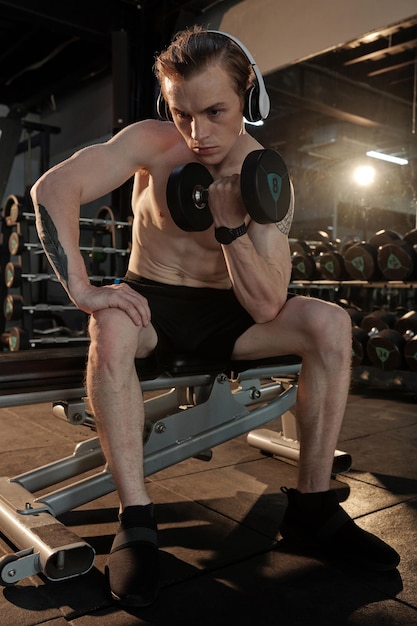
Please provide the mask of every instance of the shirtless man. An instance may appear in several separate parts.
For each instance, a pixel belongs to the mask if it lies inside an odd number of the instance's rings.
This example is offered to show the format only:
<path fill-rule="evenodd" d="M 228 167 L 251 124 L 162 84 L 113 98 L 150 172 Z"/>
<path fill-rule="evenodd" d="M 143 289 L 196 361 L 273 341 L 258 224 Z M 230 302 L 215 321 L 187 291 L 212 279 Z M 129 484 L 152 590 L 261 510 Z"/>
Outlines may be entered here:
<path fill-rule="evenodd" d="M 157 529 L 151 502 L 144 483 L 142 437 L 144 418 L 141 388 L 135 368 L 135 357 L 179 352 L 238 359 L 253 359 L 290 354 L 301 355 L 303 362 L 296 407 L 301 444 L 297 486 L 287 490 L 288 506 L 281 529 L 283 536 L 308 546 L 320 547 L 325 557 L 330 554 L 340 562 L 380 570 L 396 568 L 400 556 L 384 542 L 357 527 L 342 509 L 329 486 L 334 453 L 345 408 L 350 380 L 351 322 L 346 312 L 336 305 L 301 295 L 286 299 L 291 270 L 288 239 L 292 208 L 281 223 L 261 225 L 250 219 L 241 200 L 239 174 L 246 154 L 262 147 L 245 130 L 243 113 L 249 97 L 267 98 L 261 76 L 244 49 L 226 35 L 195 28 L 181 33 L 157 59 L 155 68 L 166 108 L 173 121 L 146 120 L 130 125 L 104 144 L 86 147 L 42 176 L 32 189 L 39 236 L 52 265 L 74 304 L 91 315 L 89 329 L 91 338 L 87 369 L 87 392 L 92 405 L 101 445 L 115 482 L 120 500 L 120 524 L 107 565 L 107 577 L 113 599 L 125 605 L 147 606 L 156 598 L 158 589 Z M 91 286 L 79 248 L 79 206 L 105 195 L 135 175 L 132 202 L 134 218 L 131 255 L 126 280 L 116 286 Z M 208 191 L 214 225 L 204 232 L 184 232 L 173 223 L 165 199 L 167 179 L 174 166 L 192 161 L 201 162 L 215 178 Z M 220 227 L 236 229 L 228 243 L 222 242 Z"/>

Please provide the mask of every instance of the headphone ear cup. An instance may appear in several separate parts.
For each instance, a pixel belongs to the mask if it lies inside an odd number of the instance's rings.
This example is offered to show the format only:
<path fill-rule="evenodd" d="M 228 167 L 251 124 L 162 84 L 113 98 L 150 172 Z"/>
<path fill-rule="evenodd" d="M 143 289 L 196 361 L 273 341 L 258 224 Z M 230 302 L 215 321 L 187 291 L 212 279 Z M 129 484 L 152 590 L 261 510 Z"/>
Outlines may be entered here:
<path fill-rule="evenodd" d="M 156 110 L 157 114 L 162 120 L 171 121 L 172 121 L 172 116 L 169 108 L 166 102 L 163 97 L 161 92 L 159 92 L 157 99 L 156 106 Z"/>
<path fill-rule="evenodd" d="M 256 122 L 261 119 L 261 115 L 259 109 L 259 94 L 257 86 L 254 84 L 247 89 L 245 96 L 245 101 L 243 114 L 247 121 L 252 122 Z"/>

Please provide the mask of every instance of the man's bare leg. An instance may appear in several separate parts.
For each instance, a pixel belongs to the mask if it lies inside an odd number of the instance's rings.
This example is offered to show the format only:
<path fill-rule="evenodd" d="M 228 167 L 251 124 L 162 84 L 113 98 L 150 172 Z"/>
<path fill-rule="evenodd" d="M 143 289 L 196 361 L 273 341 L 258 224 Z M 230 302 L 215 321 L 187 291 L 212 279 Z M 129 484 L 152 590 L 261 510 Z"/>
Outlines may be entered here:
<path fill-rule="evenodd" d="M 300 458 L 298 472 L 297 489 L 282 488 L 288 497 L 288 507 L 281 526 L 281 534 L 287 539 L 307 548 L 318 549 L 320 554 L 326 558 L 337 559 L 340 564 L 375 570 L 387 570 L 395 568 L 399 561 L 399 556 L 392 548 L 376 537 L 360 529 L 340 506 L 335 492 L 329 490 L 333 459 L 344 414 L 350 381 L 351 339 L 351 322 L 349 316 L 341 307 L 317 300 L 299 296 L 289 300 L 275 321 L 252 327 L 236 341 L 233 358 L 259 358 L 289 354 L 298 354 L 303 360 L 296 405 L 296 415 L 300 436 Z"/>
<path fill-rule="evenodd" d="M 152 505 L 144 483 L 143 443 L 144 409 L 142 393 L 135 367 L 135 357 L 146 357 L 156 346 L 156 333 L 152 327 L 137 328 L 124 313 L 118 310 L 106 309 L 93 315 L 90 322 L 90 333 L 91 339 L 87 371 L 87 389 L 94 415 L 101 446 L 116 485 L 120 501 L 120 526 L 114 541 L 106 568 L 106 572 L 109 589 L 114 599 L 126 605 L 145 606 L 154 601 L 158 590 L 159 568 L 157 549 L 157 529 Z"/>
<path fill-rule="evenodd" d="M 303 361 L 297 397 L 296 413 L 300 434 L 301 450 L 297 488 L 303 492 L 317 492 L 329 489 L 332 464 L 345 408 L 350 381 L 351 345 L 351 324 L 349 316 L 341 307 L 310 298 L 298 296 L 289 300 L 279 315 L 274 321 L 252 327 L 237 340 L 233 354 L 234 358 L 262 358 L 287 354 L 296 354 L 302 357 Z"/>

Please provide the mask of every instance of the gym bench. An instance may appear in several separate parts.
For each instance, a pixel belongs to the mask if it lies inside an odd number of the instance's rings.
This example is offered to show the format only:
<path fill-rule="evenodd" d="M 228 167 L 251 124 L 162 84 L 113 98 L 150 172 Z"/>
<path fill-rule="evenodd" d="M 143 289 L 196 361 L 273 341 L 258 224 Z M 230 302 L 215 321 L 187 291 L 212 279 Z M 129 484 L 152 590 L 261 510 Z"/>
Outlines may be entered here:
<path fill-rule="evenodd" d="M 210 460 L 212 447 L 248 432 L 247 442 L 265 453 L 298 460 L 299 448 L 295 418 L 291 410 L 295 403 L 301 362 L 297 357 L 289 356 L 265 361 L 234 362 L 228 365 L 195 361 L 179 358 L 162 368 L 153 368 L 148 360 L 136 362 L 143 390 L 148 397 L 145 401 L 144 463 L 147 476 L 191 457 Z M 56 519 L 59 515 L 114 491 L 115 486 L 100 448 L 98 438 L 94 437 L 78 444 L 71 455 L 14 477 L 0 477 L 0 531 L 19 551 L 0 559 L 0 584 L 12 585 L 26 577 L 40 573 L 53 582 L 85 574 L 93 567 L 95 550 Z M 94 428 L 94 419 L 88 405 L 83 382 L 86 356 L 85 348 L 72 347 L 65 349 L 46 349 L 0 354 L 0 408 L 52 401 L 53 414 L 77 425 L 83 424 Z M 350 455 L 336 450 L 333 469 L 334 473 L 349 471 L 351 464 Z M 282 432 L 276 432 L 259 428 L 268 422 L 281 416 Z M 71 483 L 36 498 L 36 493 L 69 479 L 76 479 Z M 82 474 L 98 468 L 97 472 L 80 479 Z"/>

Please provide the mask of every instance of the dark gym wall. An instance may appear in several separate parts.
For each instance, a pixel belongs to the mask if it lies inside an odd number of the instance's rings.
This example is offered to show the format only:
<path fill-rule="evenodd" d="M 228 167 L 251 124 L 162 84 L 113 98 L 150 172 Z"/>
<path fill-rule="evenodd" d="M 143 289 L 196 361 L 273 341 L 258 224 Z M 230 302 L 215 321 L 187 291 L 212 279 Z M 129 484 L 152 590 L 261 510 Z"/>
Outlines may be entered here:
<path fill-rule="evenodd" d="M 400 20 L 416 12 L 415 0 L 398 0 L 395 4 L 388 0 L 352 0 L 348 3 L 336 3 L 332 0 L 293 0 L 290 4 L 276 0 L 244 0 L 220 3 L 219 8 L 206 11 L 199 16 L 199 22 L 212 28 L 220 28 L 240 38 L 253 53 L 261 70 L 265 73 L 290 64 L 377 28 Z M 61 128 L 61 132 L 51 138 L 51 164 L 61 160 L 82 146 L 109 138 L 113 132 L 126 123 L 152 115 L 155 92 L 151 69 L 154 52 L 165 44 L 176 30 L 197 21 L 194 15 L 180 12 L 173 23 L 162 32 L 158 28 L 158 17 L 149 13 L 130 34 L 130 66 L 127 73 L 118 69 L 115 81 L 108 78 L 85 89 L 80 89 L 56 103 L 56 108 L 45 112 L 36 120 Z M 21 193 L 29 175 L 36 179 L 37 167 L 37 155 L 35 150 L 29 167 L 23 156 L 16 159 L 5 194 Z M 115 34 L 115 54 L 122 58 L 126 42 L 123 36 Z M 123 98 L 122 91 L 126 83 L 130 85 L 130 98 L 128 102 Z M 147 24 L 151 24 L 154 28 L 147 28 Z"/>

